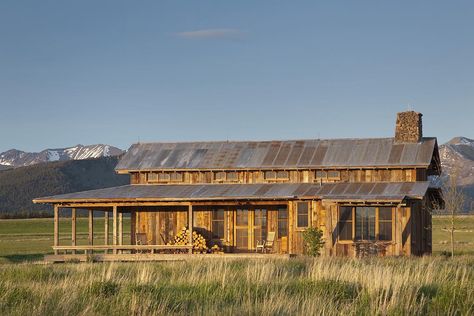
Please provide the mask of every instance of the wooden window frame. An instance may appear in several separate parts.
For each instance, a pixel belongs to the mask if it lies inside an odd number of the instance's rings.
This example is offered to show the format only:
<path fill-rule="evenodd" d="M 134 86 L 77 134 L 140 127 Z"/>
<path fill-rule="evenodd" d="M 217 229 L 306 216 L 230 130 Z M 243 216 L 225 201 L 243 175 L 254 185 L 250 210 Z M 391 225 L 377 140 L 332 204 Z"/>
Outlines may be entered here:
<path fill-rule="evenodd" d="M 341 180 L 341 172 L 338 170 L 329 170 L 326 172 L 327 178 L 327 180 L 330 181 L 337 181 Z M 333 172 L 337 173 L 337 176 L 332 177 L 331 175 L 330 177 L 330 173 Z"/>
<path fill-rule="evenodd" d="M 278 170 L 280 171 L 276 171 L 276 179 L 274 180 L 281 181 L 288 181 L 290 178 L 290 172 L 286 170 Z M 280 172 L 281 173 L 285 173 L 287 175 L 284 177 L 279 177 Z"/>
<path fill-rule="evenodd" d="M 239 180 L 239 173 L 236 171 L 230 171 L 226 173 L 226 181 L 231 182 L 238 182 Z M 231 174 L 235 174 L 235 178 L 234 179 L 230 179 L 229 176 Z"/>
<path fill-rule="evenodd" d="M 295 227 L 300 230 L 302 229 L 306 229 L 309 227 L 311 227 L 311 203 L 308 201 L 297 201 L 296 204 L 296 212 L 295 221 L 296 219 Z M 299 204 L 301 203 L 305 203 L 307 206 L 307 225 L 305 226 L 300 226 L 298 225 L 299 213 Z"/>
<path fill-rule="evenodd" d="M 171 172 L 173 173 L 169 173 L 170 177 L 170 178 L 169 182 L 183 182 L 184 178 L 184 176 L 182 172 Z M 173 179 L 172 176 L 175 175 L 180 175 L 180 179 Z"/>
<path fill-rule="evenodd" d="M 211 228 L 210 234 L 211 236 L 211 240 L 222 240 L 222 241 L 226 240 L 226 221 L 227 213 L 226 208 L 222 207 L 218 207 L 220 208 L 216 208 L 212 209 L 211 214 Z M 222 222 L 223 226 L 223 236 L 221 237 L 214 237 L 214 223 L 217 222 Z M 214 213 L 221 210 L 225 213 L 223 213 L 223 218 L 221 219 L 217 219 L 215 215 L 217 213 Z"/>
<path fill-rule="evenodd" d="M 146 179 L 147 183 L 155 183 L 159 182 L 159 173 L 153 172 L 147 172 L 146 175 Z M 152 175 L 156 176 L 156 179 L 150 179 L 150 175 Z"/>
<path fill-rule="evenodd" d="M 226 181 L 227 177 L 227 175 L 225 171 L 216 171 L 218 172 L 214 172 L 213 179 L 216 182 L 222 182 Z M 218 178 L 218 175 L 223 175 L 223 178 Z"/>
<path fill-rule="evenodd" d="M 287 224 L 285 225 L 286 235 L 282 237 L 287 237 L 288 237 L 289 231 L 289 224 L 288 226 L 289 220 L 289 211 L 288 207 L 278 207 L 276 208 L 277 216 L 277 238 L 281 239 L 280 228 L 280 222 L 284 222 Z M 280 210 L 282 210 L 283 208 L 286 212 L 286 217 L 284 218 L 280 218 Z"/>
<path fill-rule="evenodd" d="M 171 181 L 171 177 L 170 173 L 164 172 L 160 172 L 162 173 L 158 173 L 158 181 L 156 182 L 165 183 L 169 182 Z M 160 179 L 160 176 L 167 176 L 168 179 Z"/>
<path fill-rule="evenodd" d="M 340 204 L 337 209 L 338 222 L 339 224 L 340 212 L 340 207 L 351 207 L 352 211 L 352 240 L 339 240 L 339 230 L 337 233 L 337 241 L 342 244 L 347 243 L 353 243 L 358 241 L 375 242 L 381 241 L 384 242 L 394 242 L 395 238 L 394 239 L 395 229 L 395 214 L 396 210 L 395 206 L 385 206 L 375 205 L 377 206 L 370 205 L 360 206 L 348 205 Z M 357 207 L 375 207 L 375 240 L 355 240 L 356 232 L 356 215 L 355 215 Z M 390 240 L 380 240 L 379 233 L 379 229 L 380 223 L 379 216 L 380 208 L 384 208 L 382 207 L 387 207 L 391 208 L 391 221 L 385 220 L 382 222 L 391 222 L 391 230 L 392 235 Z"/>
<path fill-rule="evenodd" d="M 264 171 L 264 179 L 267 181 L 276 181 L 277 179 L 277 172 L 273 170 L 266 170 L 268 171 Z M 271 178 L 266 175 L 269 173 L 274 173 L 274 177 L 271 177 Z"/>

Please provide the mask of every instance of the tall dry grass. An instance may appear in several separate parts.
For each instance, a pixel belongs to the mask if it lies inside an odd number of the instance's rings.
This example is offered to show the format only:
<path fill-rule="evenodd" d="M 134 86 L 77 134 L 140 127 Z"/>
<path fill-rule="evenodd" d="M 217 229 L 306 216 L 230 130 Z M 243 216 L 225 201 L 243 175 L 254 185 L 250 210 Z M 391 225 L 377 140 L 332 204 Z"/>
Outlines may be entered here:
<path fill-rule="evenodd" d="M 428 258 L 395 258 L 360 260 L 329 258 L 256 261 L 248 260 L 193 260 L 186 262 L 152 263 L 110 263 L 43 265 L 0 265 L 0 315 L 117 315 L 192 314 L 249 314 L 254 315 L 289 314 L 359 315 L 368 314 L 391 315 L 437 314 L 442 315 L 474 315 L 474 256 L 452 259 Z"/>

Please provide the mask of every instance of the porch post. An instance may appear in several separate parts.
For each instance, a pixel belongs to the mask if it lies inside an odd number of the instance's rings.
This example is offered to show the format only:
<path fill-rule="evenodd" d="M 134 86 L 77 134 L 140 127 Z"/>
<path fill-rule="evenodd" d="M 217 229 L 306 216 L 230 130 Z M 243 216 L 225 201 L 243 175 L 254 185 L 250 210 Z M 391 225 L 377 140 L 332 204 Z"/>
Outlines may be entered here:
<path fill-rule="evenodd" d="M 71 210 L 71 244 L 72 246 L 76 246 L 76 210 L 77 209 L 73 208 Z M 73 250 L 72 253 L 75 254 L 76 254 L 76 250 Z"/>
<path fill-rule="evenodd" d="M 121 212 L 119 212 L 118 215 L 119 224 L 118 229 L 118 243 L 119 245 L 123 245 L 123 213 Z M 122 253 L 122 250 L 120 250 L 119 253 Z"/>
<path fill-rule="evenodd" d="M 93 211 L 94 210 L 90 209 L 88 211 L 88 245 L 91 246 L 93 245 Z M 92 254 L 93 252 L 91 249 L 90 253 Z"/>
<path fill-rule="evenodd" d="M 116 246 L 117 244 L 117 207 L 115 204 L 113 207 L 113 246 Z M 115 254 L 117 253 L 116 249 L 114 249 L 113 252 Z"/>
<path fill-rule="evenodd" d="M 59 209 L 57 205 L 54 205 L 54 232 L 53 243 L 54 247 L 60 246 L 59 245 Z M 57 249 L 54 249 L 54 254 L 57 255 L 58 253 Z"/>
<path fill-rule="evenodd" d="M 188 219 L 189 237 L 189 245 L 192 247 L 189 249 L 189 253 L 192 254 L 193 252 L 192 245 L 193 247 L 193 211 L 192 204 L 189 204 L 188 209 Z"/>
<path fill-rule="evenodd" d="M 131 241 L 130 239 L 131 245 L 135 245 L 136 243 L 136 234 L 135 236 L 136 230 L 136 213 L 135 211 L 131 211 L 131 232 L 130 230 L 131 237 Z"/>
<path fill-rule="evenodd" d="M 104 244 L 107 245 L 109 244 L 109 215 L 108 211 L 105 211 L 104 214 Z"/>

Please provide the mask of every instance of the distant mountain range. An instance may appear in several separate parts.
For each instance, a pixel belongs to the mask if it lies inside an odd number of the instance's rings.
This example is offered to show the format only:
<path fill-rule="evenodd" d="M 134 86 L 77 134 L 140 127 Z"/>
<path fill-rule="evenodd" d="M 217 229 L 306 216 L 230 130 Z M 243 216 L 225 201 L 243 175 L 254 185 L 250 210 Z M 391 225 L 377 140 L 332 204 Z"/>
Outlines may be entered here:
<path fill-rule="evenodd" d="M 51 149 L 46 149 L 40 152 L 26 152 L 15 149 L 9 150 L 0 154 L 0 170 L 4 169 L 21 167 L 34 165 L 40 163 L 57 161 L 80 160 L 103 157 L 116 156 L 123 154 L 125 151 L 113 146 L 100 144 L 84 146 L 79 144 L 75 146 L 67 148 Z"/>
<path fill-rule="evenodd" d="M 118 161 L 119 157 L 113 156 L 90 159 L 78 160 L 67 160 L 42 163 L 0 171 L 0 218 L 17 217 L 35 217 L 47 215 L 51 216 L 51 207 L 46 205 L 36 205 L 32 203 L 32 199 L 38 197 L 117 186 L 128 184 L 130 180 L 128 175 L 119 175 L 115 173 L 114 169 Z"/>
<path fill-rule="evenodd" d="M 443 170 L 448 174 L 458 173 L 458 184 L 462 186 L 469 185 L 474 185 L 474 140 L 464 137 L 455 137 L 445 144 L 440 146 L 440 156 Z"/>

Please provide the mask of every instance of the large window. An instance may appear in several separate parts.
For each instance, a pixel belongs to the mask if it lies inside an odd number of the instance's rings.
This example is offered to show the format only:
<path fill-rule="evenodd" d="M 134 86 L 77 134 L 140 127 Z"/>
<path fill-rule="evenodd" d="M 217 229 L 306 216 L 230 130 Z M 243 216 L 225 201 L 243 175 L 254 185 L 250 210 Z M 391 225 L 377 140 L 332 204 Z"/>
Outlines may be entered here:
<path fill-rule="evenodd" d="M 339 227 L 339 239 L 342 240 L 352 240 L 352 234 L 353 230 L 352 225 L 353 225 L 352 216 L 352 207 L 340 207 L 339 219 L 338 223 Z"/>
<path fill-rule="evenodd" d="M 388 241 L 392 240 L 392 232 L 393 212 L 391 207 L 361 207 L 341 206 L 339 209 L 338 230 L 339 234 L 339 240 L 344 241 L 354 240 L 357 241 L 376 241 L 374 240 Z"/>
<path fill-rule="evenodd" d="M 375 240 L 376 235 L 375 230 L 375 222 L 376 216 L 375 218 L 376 208 L 374 207 L 356 207 L 355 212 L 355 240 Z"/>
<path fill-rule="evenodd" d="M 298 202 L 297 205 L 297 227 L 300 228 L 304 228 L 309 226 L 309 203 L 307 202 Z"/>
<path fill-rule="evenodd" d="M 390 207 L 380 207 L 379 210 L 378 218 L 379 222 L 379 230 L 378 239 L 381 240 L 388 241 L 392 240 L 392 208 Z"/>
<path fill-rule="evenodd" d="M 286 207 L 282 208 L 284 207 L 277 209 L 278 213 L 278 236 L 279 238 L 288 236 L 288 210 Z"/>
<path fill-rule="evenodd" d="M 212 212 L 212 238 L 217 239 L 224 239 L 224 223 L 225 213 L 224 209 L 217 209 Z"/>

